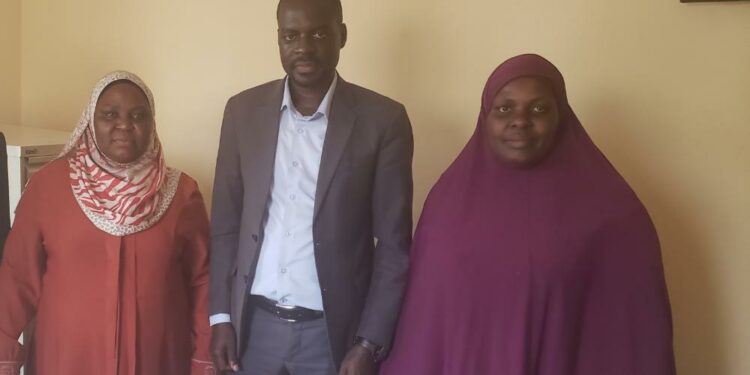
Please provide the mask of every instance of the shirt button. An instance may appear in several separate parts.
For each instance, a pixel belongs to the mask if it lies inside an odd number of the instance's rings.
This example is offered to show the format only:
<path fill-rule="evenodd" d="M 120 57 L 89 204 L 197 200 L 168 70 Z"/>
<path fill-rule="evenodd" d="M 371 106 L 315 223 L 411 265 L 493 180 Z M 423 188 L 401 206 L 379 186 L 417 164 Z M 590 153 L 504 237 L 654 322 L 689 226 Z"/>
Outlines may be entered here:
<path fill-rule="evenodd" d="M 292 163 L 293 167 L 298 167 L 299 165 L 300 164 L 296 161 L 295 161 Z"/>
<path fill-rule="evenodd" d="M 288 271 L 287 270 L 286 268 L 281 268 L 281 270 L 280 270 L 282 274 L 284 274 Z"/>
<path fill-rule="evenodd" d="M 289 231 L 288 230 L 285 234 L 286 237 L 291 237 L 292 233 Z"/>
<path fill-rule="evenodd" d="M 295 194 L 292 194 L 288 197 L 292 200 L 295 200 L 296 199 L 296 195 Z"/>
<path fill-rule="evenodd" d="M 286 303 L 287 301 L 287 299 L 285 298 L 283 298 L 279 301 L 282 303 Z"/>
<path fill-rule="evenodd" d="M 303 129 L 299 128 L 298 127 L 297 132 L 298 134 L 302 134 L 304 131 Z"/>

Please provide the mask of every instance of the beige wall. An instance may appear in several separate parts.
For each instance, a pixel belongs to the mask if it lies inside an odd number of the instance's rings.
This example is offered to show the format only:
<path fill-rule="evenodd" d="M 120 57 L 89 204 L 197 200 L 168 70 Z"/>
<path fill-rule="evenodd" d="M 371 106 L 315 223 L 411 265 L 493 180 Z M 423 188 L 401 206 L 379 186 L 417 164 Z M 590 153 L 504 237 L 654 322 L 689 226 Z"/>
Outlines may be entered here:
<path fill-rule="evenodd" d="M 427 190 L 467 140 L 475 125 L 481 89 L 489 73 L 501 60 L 526 51 L 542 53 L 556 63 L 567 78 L 572 105 L 594 139 L 635 188 L 651 212 L 661 236 L 675 317 L 676 347 L 681 375 L 750 375 L 750 229 L 750 53 L 750 6 L 748 2 L 688 5 L 675 0 L 544 1 L 344 0 L 345 16 L 350 32 L 349 45 L 343 50 L 340 71 L 346 79 L 377 90 L 407 104 L 414 126 L 416 139 L 415 174 L 415 207 L 420 209 Z M 196 177 L 208 197 L 223 105 L 229 96 L 245 88 L 282 76 L 275 43 L 275 1 L 170 1 L 32 0 L 23 2 L 22 43 L 22 117 L 25 125 L 71 129 L 85 102 L 91 85 L 104 73 L 117 67 L 136 71 L 151 85 L 157 99 L 157 120 L 169 162 Z"/>
<path fill-rule="evenodd" d="M 20 120 L 20 102 L 21 52 L 20 48 L 21 36 L 21 0 L 0 0 L 0 124 L 17 124 Z"/>

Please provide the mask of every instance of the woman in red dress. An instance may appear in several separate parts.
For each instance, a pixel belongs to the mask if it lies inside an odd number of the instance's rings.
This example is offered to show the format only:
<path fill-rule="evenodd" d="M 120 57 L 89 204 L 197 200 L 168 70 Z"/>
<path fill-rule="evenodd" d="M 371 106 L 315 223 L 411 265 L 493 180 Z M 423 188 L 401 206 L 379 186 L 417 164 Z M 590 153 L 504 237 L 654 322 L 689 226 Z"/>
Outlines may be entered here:
<path fill-rule="evenodd" d="M 208 222 L 204 203 L 195 181 L 187 175 L 166 166 L 161 146 L 155 129 L 153 97 L 147 87 L 136 75 L 121 71 L 108 74 L 95 86 L 90 101 L 61 157 L 41 169 L 29 182 L 17 208 L 14 224 L 7 240 L 0 270 L 0 374 L 17 374 L 23 364 L 41 375 L 157 374 L 162 375 L 214 374 L 207 347 L 210 337 L 207 315 L 208 257 Z M 37 322 L 33 339 L 23 347 L 16 340 L 34 317 Z"/>

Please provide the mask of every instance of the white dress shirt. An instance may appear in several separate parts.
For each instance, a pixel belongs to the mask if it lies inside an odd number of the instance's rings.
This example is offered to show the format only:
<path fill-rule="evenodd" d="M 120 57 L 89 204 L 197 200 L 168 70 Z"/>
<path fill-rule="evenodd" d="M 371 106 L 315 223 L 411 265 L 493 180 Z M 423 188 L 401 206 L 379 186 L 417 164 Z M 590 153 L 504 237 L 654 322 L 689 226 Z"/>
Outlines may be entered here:
<path fill-rule="evenodd" d="M 263 296 L 278 301 L 281 305 L 298 306 L 323 311 L 323 306 L 314 255 L 313 228 L 313 217 L 318 174 L 328 122 L 331 103 L 338 79 L 336 75 L 316 112 L 310 116 L 304 116 L 297 111 L 292 100 L 287 77 L 282 103 L 271 193 L 271 198 L 268 203 L 268 216 L 265 224 L 263 241 L 250 294 Z M 217 314 L 210 316 L 210 325 L 231 321 L 229 314 Z"/>

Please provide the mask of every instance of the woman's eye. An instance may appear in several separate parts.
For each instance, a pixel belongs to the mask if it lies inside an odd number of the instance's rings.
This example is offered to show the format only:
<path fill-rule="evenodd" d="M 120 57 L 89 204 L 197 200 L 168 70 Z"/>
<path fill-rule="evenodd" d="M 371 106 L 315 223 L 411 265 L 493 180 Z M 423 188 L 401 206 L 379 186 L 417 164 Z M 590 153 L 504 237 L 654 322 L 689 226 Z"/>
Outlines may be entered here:
<path fill-rule="evenodd" d="M 288 42 L 291 41 L 295 40 L 296 36 L 297 35 L 291 34 L 287 34 L 283 36 L 283 39 Z"/>
<path fill-rule="evenodd" d="M 116 113 L 114 112 L 105 112 L 102 114 L 105 119 L 112 119 L 116 118 Z"/>
<path fill-rule="evenodd" d="M 145 122 L 150 120 L 151 118 L 151 113 L 148 111 L 138 111 L 131 114 L 131 119 L 132 117 L 133 121 L 140 122 Z"/>
<path fill-rule="evenodd" d="M 507 113 L 511 110 L 509 106 L 498 106 L 497 108 L 496 106 L 496 111 L 502 113 Z"/>
<path fill-rule="evenodd" d="M 531 109 L 536 113 L 543 113 L 547 112 L 547 107 L 543 105 L 536 105 Z"/>
<path fill-rule="evenodd" d="M 326 37 L 326 33 L 322 31 L 317 31 L 313 34 L 313 38 L 318 39 L 322 39 Z"/>

